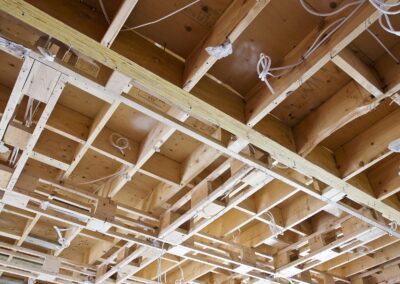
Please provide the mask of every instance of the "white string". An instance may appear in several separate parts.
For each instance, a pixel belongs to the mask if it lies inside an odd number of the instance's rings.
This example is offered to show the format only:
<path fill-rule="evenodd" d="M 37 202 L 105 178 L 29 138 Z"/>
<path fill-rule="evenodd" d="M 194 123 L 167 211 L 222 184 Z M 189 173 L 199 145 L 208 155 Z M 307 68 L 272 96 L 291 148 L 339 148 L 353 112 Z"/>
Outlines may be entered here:
<path fill-rule="evenodd" d="M 271 58 L 263 53 L 260 54 L 259 60 L 257 64 L 257 72 L 260 80 L 264 82 L 271 93 L 274 94 L 274 91 L 271 85 L 268 81 L 268 76 L 273 77 L 278 77 L 291 70 L 301 64 L 316 50 L 334 33 L 360 8 L 362 4 L 365 0 L 359 0 L 350 3 L 347 5 L 329 14 L 332 15 L 337 14 L 344 10 L 344 9 L 357 4 L 358 6 L 350 13 L 346 16 L 338 19 L 333 22 L 323 29 L 306 52 L 294 63 L 288 65 L 277 67 L 271 67 L 272 63 Z M 320 16 L 324 16 L 325 14 L 313 11 L 312 14 Z M 282 73 L 278 74 L 272 73 L 272 71 L 286 71 Z M 303 5 L 304 2 L 300 0 Z"/>
<path fill-rule="evenodd" d="M 127 149 L 131 149 L 130 146 L 129 140 L 125 137 L 115 132 L 110 135 L 109 140 L 112 146 L 116 148 L 120 151 L 123 156 L 125 156 L 125 150 Z"/>

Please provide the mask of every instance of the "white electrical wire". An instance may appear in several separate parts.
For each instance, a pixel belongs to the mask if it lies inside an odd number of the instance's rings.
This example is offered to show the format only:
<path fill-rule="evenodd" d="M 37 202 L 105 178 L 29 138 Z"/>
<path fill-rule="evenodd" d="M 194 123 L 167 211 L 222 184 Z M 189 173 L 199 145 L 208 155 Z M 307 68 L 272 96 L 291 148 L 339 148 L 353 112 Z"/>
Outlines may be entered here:
<path fill-rule="evenodd" d="M 61 246 L 62 248 L 66 248 L 70 246 L 70 243 L 67 239 L 62 236 L 62 232 L 64 231 L 73 230 L 73 228 L 63 229 L 58 228 L 57 226 L 53 226 L 58 236 L 58 242 Z"/>
<path fill-rule="evenodd" d="M 176 280 L 175 279 L 175 284 L 183 284 L 184 282 L 184 278 L 185 280 L 184 276 L 184 272 L 180 264 L 178 264 L 178 267 L 181 273 L 181 278 Z"/>
<path fill-rule="evenodd" d="M 269 211 L 268 210 L 265 214 L 267 218 L 268 216 L 269 221 L 268 224 L 269 228 L 273 235 L 274 236 L 280 235 L 282 232 L 279 228 L 272 213 Z"/>
<path fill-rule="evenodd" d="M 99 3 L 102 11 L 105 18 L 109 25 L 110 23 L 111 25 L 111 22 L 107 12 L 104 6 L 104 4 L 102 0 L 99 0 Z"/>
<path fill-rule="evenodd" d="M 115 132 L 110 135 L 109 140 L 112 146 L 116 148 L 120 151 L 123 156 L 125 156 L 125 151 L 126 149 L 130 149 L 130 145 L 129 140 L 125 137 Z"/>
<path fill-rule="evenodd" d="M 80 183 L 77 185 L 84 185 L 96 183 L 100 181 L 106 180 L 116 176 L 125 176 L 126 179 L 128 179 L 128 175 L 125 168 L 122 170 L 118 171 L 114 173 L 97 179 Z"/>
<path fill-rule="evenodd" d="M 165 243 L 163 242 L 161 246 L 161 251 L 159 259 L 158 257 L 157 270 L 157 282 L 160 284 L 162 284 L 162 257 L 165 251 L 164 252 L 164 247 Z M 167 283 L 166 278 L 166 273 L 165 271 L 164 277 L 165 283 Z"/>
<path fill-rule="evenodd" d="M 37 103 L 35 108 L 33 107 L 34 103 L 34 99 L 31 97 L 29 97 L 26 108 L 24 118 L 25 126 L 29 127 L 32 125 L 33 119 L 37 112 L 40 104 L 40 102 Z"/>
<path fill-rule="evenodd" d="M 132 27 L 120 30 L 123 31 L 128 31 L 145 27 L 150 25 L 155 24 L 168 18 L 178 13 L 195 4 L 199 2 L 201 0 L 195 0 L 184 6 L 158 19 L 142 24 Z"/>
<path fill-rule="evenodd" d="M 299 0 L 304 9 L 311 14 L 316 16 L 320 16 L 324 17 L 331 16 L 335 15 L 350 7 L 362 3 L 360 2 L 364 2 L 364 0 L 355 1 L 347 4 L 340 8 L 334 11 L 330 12 L 323 13 L 315 11 L 310 5 L 303 0 Z"/>
<path fill-rule="evenodd" d="M 132 27 L 121 29 L 121 31 L 129 31 L 145 27 L 150 25 L 155 24 L 164 20 L 178 13 L 195 4 L 199 2 L 201 0 L 194 0 L 188 4 L 158 19 L 145 23 Z M 111 24 L 111 21 L 105 8 L 102 0 L 99 0 L 99 2 L 101 9 L 108 24 Z"/>
<path fill-rule="evenodd" d="M 392 4 L 385 3 L 384 1 L 380 0 L 369 0 L 369 3 L 375 7 L 379 12 L 380 14 L 379 19 L 379 23 L 382 28 L 389 33 L 394 34 L 392 35 L 400 36 L 400 32 L 399 30 L 395 30 L 393 26 L 389 17 L 389 16 L 396 15 L 400 14 L 400 4 L 399 2 Z M 398 8 L 395 10 L 390 10 L 393 8 Z"/>
<path fill-rule="evenodd" d="M 271 67 L 272 63 L 271 58 L 263 53 L 260 54 L 259 60 L 257 64 L 257 72 L 260 80 L 264 82 L 271 93 L 274 94 L 274 91 L 271 85 L 268 81 L 268 76 L 273 77 L 278 77 L 291 70 L 301 64 L 316 50 L 351 17 L 361 6 L 365 0 L 358 0 L 348 4 L 341 8 L 329 14 L 334 15 L 339 13 L 350 6 L 357 5 L 347 16 L 338 19 L 334 21 L 322 30 L 307 51 L 294 63 L 283 66 L 277 67 Z M 326 14 L 312 11 L 313 15 L 324 16 Z M 278 74 L 271 73 L 274 71 L 285 71 L 285 72 Z M 304 2 L 300 0 L 301 4 L 304 4 Z M 308 6 L 306 10 L 309 10 Z"/>
<path fill-rule="evenodd" d="M 367 29 L 367 31 L 378 43 L 393 59 L 395 62 L 399 64 L 400 62 L 400 60 L 392 53 L 378 37 L 369 29 Z"/>
<path fill-rule="evenodd" d="M 10 156 L 9 161 L 9 166 L 14 167 L 15 164 L 18 156 L 19 150 L 19 148 L 15 147 L 14 147 Z"/>
<path fill-rule="evenodd" d="M 394 221 L 394 220 L 389 223 L 389 224 L 392 231 L 397 231 L 398 225 L 397 221 Z"/>

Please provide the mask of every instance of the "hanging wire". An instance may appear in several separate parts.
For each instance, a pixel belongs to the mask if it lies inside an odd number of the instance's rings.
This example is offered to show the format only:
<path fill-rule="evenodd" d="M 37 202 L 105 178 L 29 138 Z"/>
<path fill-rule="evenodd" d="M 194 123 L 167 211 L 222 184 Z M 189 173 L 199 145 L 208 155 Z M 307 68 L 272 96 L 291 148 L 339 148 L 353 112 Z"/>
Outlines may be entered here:
<path fill-rule="evenodd" d="M 27 105 L 24 116 L 24 122 L 25 126 L 29 127 L 32 125 L 33 119 L 35 116 L 38 110 L 40 103 L 40 101 L 38 102 L 34 108 L 34 102 L 35 100 L 31 97 L 29 97 L 27 104 Z"/>
<path fill-rule="evenodd" d="M 400 62 L 400 60 L 388 49 L 385 45 L 371 30 L 367 28 L 367 31 L 378 43 L 393 59 L 398 65 Z"/>
<path fill-rule="evenodd" d="M 312 54 L 328 39 L 342 26 L 347 22 L 349 18 L 353 16 L 356 11 L 358 11 L 361 6 L 365 0 L 360 0 L 352 2 L 348 4 L 337 10 L 330 13 L 319 13 L 315 11 L 310 9 L 304 2 L 300 0 L 300 2 L 307 11 L 311 11 L 313 15 L 321 16 L 330 15 L 335 15 L 352 6 L 357 6 L 346 16 L 338 19 L 334 21 L 322 30 L 314 41 L 305 53 L 295 62 L 284 66 L 276 67 L 271 67 L 272 63 L 271 58 L 267 55 L 261 52 L 257 66 L 257 72 L 260 80 L 263 81 L 271 93 L 271 95 L 275 93 L 271 85 L 268 80 L 268 77 L 278 77 L 283 75 L 304 62 L 308 57 Z M 272 72 L 275 71 L 281 72 L 278 75 Z"/>
<path fill-rule="evenodd" d="M 199 2 L 201 0 L 195 0 L 184 6 L 162 17 L 155 20 L 138 25 L 133 27 L 129 27 L 124 29 L 121 29 L 121 31 L 129 31 L 145 27 L 151 25 L 155 24 L 164 20 L 178 13 L 195 4 Z M 102 0 L 99 0 L 99 2 L 101 9 L 108 24 L 111 24 L 111 21 L 105 8 Z"/>
<path fill-rule="evenodd" d="M 126 170 L 127 169 L 123 169 L 123 170 L 118 171 L 112 174 L 102 177 L 101 177 L 97 179 L 84 182 L 77 184 L 80 185 L 84 185 L 96 183 L 100 181 L 107 180 L 113 177 L 118 176 L 122 176 L 127 175 Z"/>
<path fill-rule="evenodd" d="M 63 249 L 68 247 L 70 246 L 70 242 L 65 238 L 63 237 L 62 232 L 67 231 L 75 229 L 73 228 L 61 229 L 56 226 L 53 226 L 57 234 L 58 238 L 58 242 L 61 246 Z"/>
<path fill-rule="evenodd" d="M 9 165 L 10 167 L 14 167 L 18 156 L 19 150 L 19 148 L 15 147 L 14 147 L 11 153 L 9 160 Z"/>
<path fill-rule="evenodd" d="M 180 264 L 178 264 L 178 268 L 179 268 L 181 274 L 181 278 L 176 280 L 175 279 L 175 284 L 183 284 L 185 279 L 184 276 L 184 272 Z"/>
<path fill-rule="evenodd" d="M 280 235 L 282 232 L 279 228 L 273 215 L 270 211 L 267 211 L 265 214 L 266 216 L 269 220 L 268 224 L 269 228 L 273 235 L 274 236 Z"/>

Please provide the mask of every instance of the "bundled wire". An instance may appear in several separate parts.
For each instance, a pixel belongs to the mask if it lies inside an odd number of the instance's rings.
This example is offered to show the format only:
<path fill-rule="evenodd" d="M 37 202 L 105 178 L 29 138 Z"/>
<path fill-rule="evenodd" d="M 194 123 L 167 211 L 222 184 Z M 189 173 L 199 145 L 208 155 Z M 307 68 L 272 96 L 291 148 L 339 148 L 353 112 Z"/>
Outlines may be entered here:
<path fill-rule="evenodd" d="M 110 135 L 109 140 L 112 146 L 119 150 L 124 157 L 125 155 L 125 151 L 126 149 L 130 149 L 130 145 L 129 140 L 125 137 L 115 132 Z"/>
<path fill-rule="evenodd" d="M 275 93 L 271 85 L 268 81 L 268 77 L 277 77 L 281 76 L 301 64 L 312 54 L 328 39 L 341 27 L 348 21 L 361 6 L 365 0 L 358 0 L 350 3 L 335 11 L 328 13 L 320 13 L 313 10 L 303 1 L 305 0 L 300 0 L 300 2 L 305 9 L 314 15 L 319 16 L 330 16 L 335 15 L 352 6 L 357 6 L 346 16 L 338 19 L 334 21 L 322 30 L 306 52 L 295 62 L 284 66 L 276 67 L 271 67 L 272 63 L 271 58 L 263 53 L 261 53 L 257 64 L 257 72 L 260 80 L 264 82 L 271 93 L 271 95 Z M 278 75 L 272 72 L 275 71 L 281 72 Z"/>
<path fill-rule="evenodd" d="M 269 228 L 273 235 L 274 236 L 280 235 L 282 232 L 279 228 L 272 213 L 269 211 L 268 210 L 265 214 L 266 216 L 269 220 L 268 224 Z"/>
<path fill-rule="evenodd" d="M 14 147 L 11 153 L 9 160 L 9 165 L 10 167 L 14 167 L 18 156 L 19 150 L 19 148 L 15 147 Z"/>
<path fill-rule="evenodd" d="M 70 246 L 70 242 L 65 238 L 62 236 L 62 232 L 64 231 L 68 231 L 73 229 L 74 228 L 61 229 L 56 226 L 53 226 L 57 234 L 58 238 L 58 243 L 60 244 L 62 248 L 66 248 Z"/>
<path fill-rule="evenodd" d="M 34 99 L 31 97 L 29 97 L 26 110 L 25 111 L 24 118 L 25 126 L 30 127 L 32 124 L 33 119 L 35 116 L 38 110 L 38 108 L 40 104 L 40 102 L 37 103 L 35 107 L 34 106 Z"/>
<path fill-rule="evenodd" d="M 392 35 L 400 36 L 400 30 L 395 30 L 391 22 L 390 17 L 391 16 L 400 14 L 400 3 L 390 4 L 386 3 L 382 0 L 369 0 L 370 3 L 380 12 L 379 23 L 382 28 L 389 33 L 394 34 Z M 394 8 L 397 10 L 390 10 Z"/>
<path fill-rule="evenodd" d="M 178 268 L 179 268 L 181 274 L 181 278 L 176 280 L 175 279 L 175 284 L 183 284 L 184 282 L 184 272 L 180 264 L 178 264 Z"/>

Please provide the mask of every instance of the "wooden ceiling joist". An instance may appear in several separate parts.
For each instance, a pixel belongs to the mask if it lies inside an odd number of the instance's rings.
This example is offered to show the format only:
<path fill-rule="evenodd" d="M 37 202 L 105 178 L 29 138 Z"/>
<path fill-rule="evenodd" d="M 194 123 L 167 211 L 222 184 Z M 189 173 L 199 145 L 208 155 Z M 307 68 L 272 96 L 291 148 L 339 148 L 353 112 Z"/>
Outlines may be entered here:
<path fill-rule="evenodd" d="M 302 6 L 296 1 L 202 1 L 165 3 L 123 0 L 112 3 L 97 1 L 0 0 L 0 137 L 4 144 L 0 153 L 0 281 L 68 283 L 331 283 L 396 283 L 400 277 L 398 240 L 400 236 L 399 157 L 394 148 L 387 145 L 399 138 L 398 107 L 395 97 L 400 88 L 396 58 L 400 53 L 397 37 L 381 33 L 378 10 L 367 1 L 355 4 L 350 1 L 310 1 Z M 272 90 L 256 78 L 256 62 L 259 52 L 270 53 L 274 65 L 295 63 L 323 29 L 338 19 L 336 15 L 318 19 L 303 10 L 306 4 L 310 9 L 334 11 L 349 4 L 347 21 L 298 66 L 276 78 L 270 78 Z M 233 44 L 233 53 L 221 60 L 209 54 L 205 48 Z M 130 31 L 126 29 L 148 19 L 157 24 Z M 155 15 L 182 6 L 179 10 L 157 20 Z M 250 76 L 238 76 L 244 69 Z"/>

